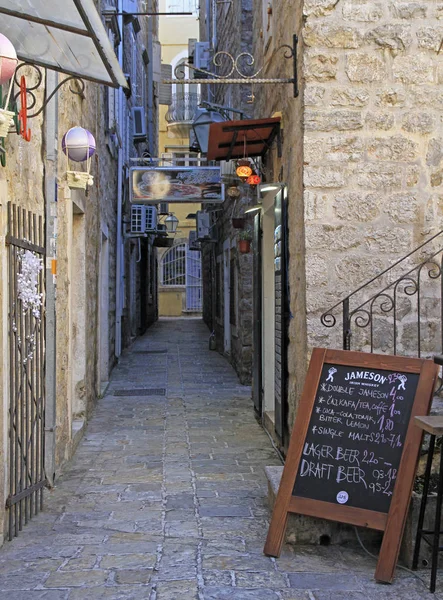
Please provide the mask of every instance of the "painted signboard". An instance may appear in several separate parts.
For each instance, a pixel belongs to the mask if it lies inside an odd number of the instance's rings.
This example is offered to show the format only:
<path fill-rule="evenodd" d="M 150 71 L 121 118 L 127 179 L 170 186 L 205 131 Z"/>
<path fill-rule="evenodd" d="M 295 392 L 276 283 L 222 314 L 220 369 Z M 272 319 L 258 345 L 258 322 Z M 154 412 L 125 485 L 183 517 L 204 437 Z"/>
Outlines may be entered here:
<path fill-rule="evenodd" d="M 429 414 L 439 367 L 431 361 L 413 358 L 314 348 L 291 439 L 283 474 L 264 550 L 266 555 L 278 557 L 283 543 L 288 514 L 293 513 L 322 518 L 383 531 L 384 535 L 375 575 L 378 581 L 389 582 L 393 579 L 413 486 L 423 431 L 414 425 L 414 416 Z"/>
<path fill-rule="evenodd" d="M 160 202 L 179 203 L 191 202 L 198 203 L 223 203 L 223 187 L 219 167 L 135 167 L 130 169 L 131 187 L 130 199 L 132 203 L 141 204 L 156 204 Z"/>

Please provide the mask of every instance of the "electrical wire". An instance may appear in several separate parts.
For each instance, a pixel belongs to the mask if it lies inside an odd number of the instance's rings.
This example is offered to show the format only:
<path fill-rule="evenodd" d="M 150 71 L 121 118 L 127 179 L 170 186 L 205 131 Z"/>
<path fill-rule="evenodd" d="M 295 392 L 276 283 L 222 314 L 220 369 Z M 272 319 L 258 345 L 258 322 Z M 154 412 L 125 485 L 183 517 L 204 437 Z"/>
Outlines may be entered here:
<path fill-rule="evenodd" d="M 361 547 L 366 554 L 375 560 L 378 560 L 378 556 L 371 553 L 364 545 L 359 534 L 357 527 L 353 527 L 358 541 Z M 397 568 L 405 571 L 411 574 L 423 584 L 428 589 L 428 583 L 420 576 L 414 571 L 406 567 L 397 564 Z"/>
<path fill-rule="evenodd" d="M 274 441 L 272 437 L 262 423 L 260 423 L 263 430 L 264 430 L 268 437 L 270 441 L 273 448 L 277 454 L 283 466 L 285 464 L 285 460 L 283 456 Z"/>

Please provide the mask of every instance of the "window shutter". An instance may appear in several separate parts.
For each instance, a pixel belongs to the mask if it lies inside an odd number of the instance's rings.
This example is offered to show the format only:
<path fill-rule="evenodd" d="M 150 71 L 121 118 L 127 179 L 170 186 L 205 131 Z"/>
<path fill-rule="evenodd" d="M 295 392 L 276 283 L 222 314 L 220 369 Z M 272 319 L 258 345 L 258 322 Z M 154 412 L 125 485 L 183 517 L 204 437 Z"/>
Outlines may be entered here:
<path fill-rule="evenodd" d="M 172 84 L 164 84 L 160 83 L 159 88 L 159 104 L 164 105 L 172 105 Z M 168 64 L 161 64 L 161 80 L 166 79 L 172 79 L 172 65 Z"/>

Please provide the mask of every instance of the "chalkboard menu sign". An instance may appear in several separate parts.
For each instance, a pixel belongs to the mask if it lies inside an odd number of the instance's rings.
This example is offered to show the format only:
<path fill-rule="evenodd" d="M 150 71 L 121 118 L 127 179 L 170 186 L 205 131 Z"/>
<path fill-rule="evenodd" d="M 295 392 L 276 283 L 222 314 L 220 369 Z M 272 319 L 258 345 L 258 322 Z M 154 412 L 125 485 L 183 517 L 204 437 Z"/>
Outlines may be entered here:
<path fill-rule="evenodd" d="M 264 550 L 266 555 L 279 557 L 283 543 L 288 513 L 297 513 L 384 531 L 375 577 L 378 581 L 391 582 L 393 578 L 413 485 L 423 431 L 413 424 L 413 416 L 428 415 L 439 368 L 432 361 L 419 359 L 315 348 L 313 352 L 291 439 L 284 469 Z"/>
<path fill-rule="evenodd" d="M 324 363 L 322 370 L 295 483 L 293 495 L 383 512 L 388 512 L 397 476 L 419 378 L 418 374 L 406 374 L 377 369 L 366 369 Z"/>

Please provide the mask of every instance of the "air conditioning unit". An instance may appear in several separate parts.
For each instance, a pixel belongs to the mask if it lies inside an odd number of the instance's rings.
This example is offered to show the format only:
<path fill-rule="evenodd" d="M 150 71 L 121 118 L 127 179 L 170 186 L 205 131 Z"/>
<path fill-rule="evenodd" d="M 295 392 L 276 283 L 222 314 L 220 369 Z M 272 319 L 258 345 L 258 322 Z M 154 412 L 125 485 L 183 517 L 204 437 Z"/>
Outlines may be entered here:
<path fill-rule="evenodd" d="M 202 250 L 201 249 L 201 245 L 199 241 L 197 239 L 197 231 L 194 230 L 189 232 L 189 240 L 188 242 L 189 250 L 198 251 Z"/>
<path fill-rule="evenodd" d="M 131 233 L 136 233 L 143 234 L 147 232 L 153 232 L 157 230 L 157 210 L 155 206 L 132 205 L 131 208 Z"/>
<path fill-rule="evenodd" d="M 196 216 L 197 214 L 197 239 L 204 239 L 210 237 L 210 214 L 202 211 L 197 211 Z"/>
<path fill-rule="evenodd" d="M 228 161 L 220 161 L 220 172 L 221 178 L 223 182 L 229 183 L 238 179 L 236 175 L 236 162 L 232 160 Z"/>
<path fill-rule="evenodd" d="M 142 141 L 146 140 L 147 135 L 147 131 L 145 114 L 144 107 L 132 107 L 133 135 L 134 141 Z"/>
<path fill-rule="evenodd" d="M 208 74 L 203 71 L 199 71 L 199 69 L 209 70 L 210 66 L 211 59 L 210 54 L 210 46 L 208 41 L 206 42 L 196 42 L 195 46 L 194 61 L 194 78 L 207 78 Z"/>

